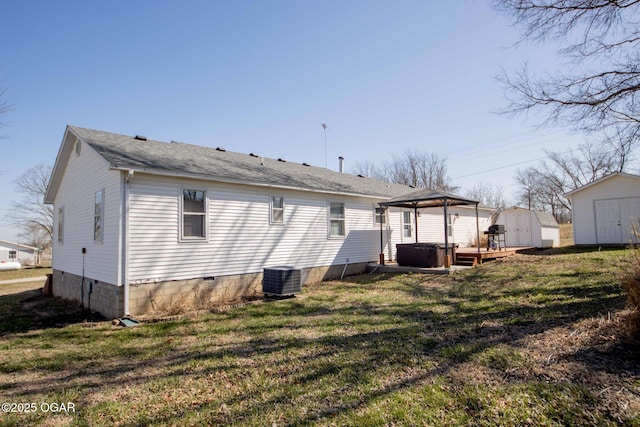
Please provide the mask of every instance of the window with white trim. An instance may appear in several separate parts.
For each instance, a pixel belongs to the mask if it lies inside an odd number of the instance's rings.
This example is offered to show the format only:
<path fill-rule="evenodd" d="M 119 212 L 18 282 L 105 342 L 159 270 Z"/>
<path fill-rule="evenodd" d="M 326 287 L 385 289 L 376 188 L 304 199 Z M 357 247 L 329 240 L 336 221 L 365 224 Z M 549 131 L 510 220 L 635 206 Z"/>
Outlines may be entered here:
<path fill-rule="evenodd" d="M 205 240 L 207 236 L 207 219 L 206 192 L 202 190 L 192 189 L 183 189 L 181 197 L 181 240 Z"/>
<path fill-rule="evenodd" d="M 102 189 L 95 193 L 94 223 L 94 242 L 103 243 L 104 239 L 104 189 Z"/>
<path fill-rule="evenodd" d="M 345 236 L 346 232 L 345 221 L 345 204 L 340 202 L 329 202 L 329 237 L 341 237 Z"/>
<path fill-rule="evenodd" d="M 377 207 L 375 209 L 375 224 L 386 224 L 387 208 Z"/>
<path fill-rule="evenodd" d="M 16 260 L 17 256 L 17 251 L 15 250 L 9 250 L 8 252 L 8 256 L 9 260 Z"/>
<path fill-rule="evenodd" d="M 271 217 L 270 219 L 272 224 L 284 224 L 284 198 L 281 196 L 271 196 Z"/>
<path fill-rule="evenodd" d="M 59 243 L 63 243 L 64 239 L 64 206 L 63 206 L 59 208 L 58 213 L 58 218 L 57 235 L 58 233 L 57 239 Z"/>
<path fill-rule="evenodd" d="M 406 237 L 412 237 L 412 227 L 413 229 L 411 218 L 411 212 L 409 211 L 404 211 L 402 216 L 403 220 L 403 236 Z"/>
<path fill-rule="evenodd" d="M 453 229 L 454 215 L 452 214 L 447 214 L 447 236 L 449 237 L 453 237 Z"/>

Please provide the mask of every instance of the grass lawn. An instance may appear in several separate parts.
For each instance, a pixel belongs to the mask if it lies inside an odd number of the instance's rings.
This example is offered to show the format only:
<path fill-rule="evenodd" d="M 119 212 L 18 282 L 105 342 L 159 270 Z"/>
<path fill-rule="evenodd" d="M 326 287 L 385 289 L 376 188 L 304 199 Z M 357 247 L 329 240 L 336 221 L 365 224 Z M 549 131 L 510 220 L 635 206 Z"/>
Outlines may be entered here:
<path fill-rule="evenodd" d="M 68 308 L 68 326 L 61 317 L 44 323 L 57 301 L 30 291 L 0 297 L 0 401 L 28 404 L 29 413 L 0 413 L 0 425 L 93 426 L 240 425 L 335 425 L 339 426 L 432 425 L 640 425 L 640 368 L 638 343 L 625 334 L 628 315 L 617 278 L 628 253 L 622 249 L 593 252 L 566 248 L 494 261 L 452 276 L 398 275 L 365 275 L 307 286 L 299 297 L 271 302 L 260 301 L 168 322 L 148 323 L 136 328 L 122 328 L 107 322 L 81 322 L 84 310 Z M 11 321 L 22 314 L 21 324 Z"/>

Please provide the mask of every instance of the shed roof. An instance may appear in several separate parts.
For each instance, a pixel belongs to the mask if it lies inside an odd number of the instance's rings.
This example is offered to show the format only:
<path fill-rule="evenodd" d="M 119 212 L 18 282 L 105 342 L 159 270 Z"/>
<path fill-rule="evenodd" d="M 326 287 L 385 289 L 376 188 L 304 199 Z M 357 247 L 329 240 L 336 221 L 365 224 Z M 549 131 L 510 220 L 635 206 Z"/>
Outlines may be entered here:
<path fill-rule="evenodd" d="M 626 173 L 622 172 L 616 172 L 605 176 L 585 185 L 574 190 L 568 192 L 564 194 L 564 198 L 587 189 L 591 187 L 599 184 L 602 182 L 618 176 L 626 177 L 634 179 L 640 180 L 640 176 Z"/>
<path fill-rule="evenodd" d="M 136 139 L 136 137 L 72 126 L 68 126 L 52 175 L 51 184 L 47 192 L 46 201 L 52 203 L 64 170 L 64 166 L 75 141 L 72 135 L 85 142 L 107 161 L 113 170 L 130 170 L 152 174 L 193 178 L 232 183 L 256 185 L 344 195 L 352 195 L 380 199 L 388 199 L 414 191 L 413 187 L 389 183 L 366 177 L 333 171 L 325 168 L 290 162 L 283 159 L 272 159 L 253 154 L 245 154 L 207 147 L 177 142 L 166 142 L 144 139 Z"/>

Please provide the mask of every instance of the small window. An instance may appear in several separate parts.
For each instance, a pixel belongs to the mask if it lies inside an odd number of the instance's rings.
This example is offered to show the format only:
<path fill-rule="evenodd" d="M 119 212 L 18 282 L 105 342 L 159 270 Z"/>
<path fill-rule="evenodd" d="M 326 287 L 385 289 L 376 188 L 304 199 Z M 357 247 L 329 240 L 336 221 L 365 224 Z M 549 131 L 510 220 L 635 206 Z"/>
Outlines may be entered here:
<path fill-rule="evenodd" d="M 345 204 L 337 202 L 331 202 L 329 207 L 330 215 L 330 224 L 329 237 L 340 237 L 345 236 Z"/>
<path fill-rule="evenodd" d="M 15 260 L 17 257 L 17 251 L 15 250 L 9 250 L 8 256 L 9 260 Z"/>
<path fill-rule="evenodd" d="M 284 198 L 280 196 L 273 196 L 271 199 L 271 223 L 276 224 L 284 224 Z"/>
<path fill-rule="evenodd" d="M 375 224 L 386 224 L 386 212 L 387 212 L 385 208 L 377 207 L 375 209 Z"/>
<path fill-rule="evenodd" d="M 58 213 L 58 220 L 57 235 L 58 233 L 57 239 L 59 243 L 63 243 L 64 239 L 64 207 L 60 207 Z"/>
<path fill-rule="evenodd" d="M 104 189 L 103 189 L 95 193 L 94 225 L 94 242 L 103 243 L 104 239 Z"/>
<path fill-rule="evenodd" d="M 407 211 L 403 212 L 403 236 L 406 237 L 412 237 L 412 231 L 411 212 Z"/>
<path fill-rule="evenodd" d="M 183 189 L 182 200 L 182 217 L 181 238 L 187 240 L 199 240 L 206 239 L 206 221 L 207 217 L 206 204 L 206 192 L 201 190 L 187 189 Z"/>
<path fill-rule="evenodd" d="M 454 215 L 450 214 L 448 214 L 447 217 L 447 236 L 449 237 L 453 237 L 453 219 Z"/>
<path fill-rule="evenodd" d="M 75 147 L 75 152 L 76 156 L 80 156 L 81 152 L 81 141 L 77 141 Z"/>

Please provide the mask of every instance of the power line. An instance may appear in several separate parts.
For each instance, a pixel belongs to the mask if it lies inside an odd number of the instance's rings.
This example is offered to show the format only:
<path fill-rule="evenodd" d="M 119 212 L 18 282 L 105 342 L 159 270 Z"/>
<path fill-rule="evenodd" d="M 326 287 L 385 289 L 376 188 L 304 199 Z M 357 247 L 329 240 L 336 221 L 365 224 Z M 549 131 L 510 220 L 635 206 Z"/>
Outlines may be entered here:
<path fill-rule="evenodd" d="M 547 159 L 552 156 L 550 155 L 539 157 L 539 158 L 527 160 L 506 165 L 486 170 L 465 175 L 452 178 L 452 181 L 458 179 L 464 178 L 472 176 L 484 174 L 490 172 L 507 168 L 520 165 L 537 161 Z M 561 155 L 569 153 L 574 150 L 570 150 L 560 153 L 553 153 L 552 155 L 560 154 Z"/>

